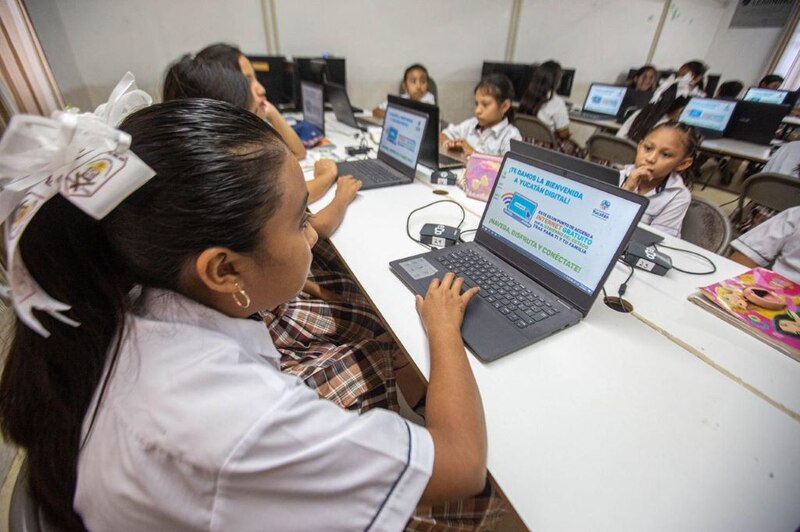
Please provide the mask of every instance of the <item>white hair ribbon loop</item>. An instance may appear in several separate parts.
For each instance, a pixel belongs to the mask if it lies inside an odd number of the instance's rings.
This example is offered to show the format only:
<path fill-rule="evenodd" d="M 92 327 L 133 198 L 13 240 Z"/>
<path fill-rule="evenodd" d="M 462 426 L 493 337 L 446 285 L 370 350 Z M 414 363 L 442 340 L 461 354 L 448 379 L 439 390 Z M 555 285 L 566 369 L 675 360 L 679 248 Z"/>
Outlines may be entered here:
<path fill-rule="evenodd" d="M 129 114 L 149 105 L 152 101 L 149 95 L 137 89 L 133 75 L 128 72 L 112 92 L 110 99 L 93 113 L 58 111 L 50 118 L 28 115 L 17 115 L 12 118 L 0 142 L 0 219 L 5 220 L 7 260 L 9 287 L 2 291 L 11 298 L 17 317 L 30 328 L 46 338 L 50 333 L 33 315 L 34 309 L 46 312 L 54 318 L 75 327 L 80 324 L 62 314 L 72 307 L 54 299 L 44 291 L 25 266 L 18 245 L 23 233 L 35 215 L 48 200 L 59 194 L 90 216 L 98 220 L 103 218 L 132 193 L 154 176 L 155 172 L 130 151 L 131 136 L 114 128 Z"/>

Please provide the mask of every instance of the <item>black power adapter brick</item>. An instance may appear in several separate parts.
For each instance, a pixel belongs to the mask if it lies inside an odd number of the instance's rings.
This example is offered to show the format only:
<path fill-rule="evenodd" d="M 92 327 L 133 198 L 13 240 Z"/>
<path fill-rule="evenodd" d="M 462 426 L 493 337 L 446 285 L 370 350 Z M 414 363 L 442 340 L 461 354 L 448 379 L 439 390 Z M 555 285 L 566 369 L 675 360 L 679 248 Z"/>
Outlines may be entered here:
<path fill-rule="evenodd" d="M 440 248 L 453 246 L 459 243 L 460 229 L 441 224 L 429 224 L 424 225 L 420 232 L 420 241 L 425 244 Z"/>

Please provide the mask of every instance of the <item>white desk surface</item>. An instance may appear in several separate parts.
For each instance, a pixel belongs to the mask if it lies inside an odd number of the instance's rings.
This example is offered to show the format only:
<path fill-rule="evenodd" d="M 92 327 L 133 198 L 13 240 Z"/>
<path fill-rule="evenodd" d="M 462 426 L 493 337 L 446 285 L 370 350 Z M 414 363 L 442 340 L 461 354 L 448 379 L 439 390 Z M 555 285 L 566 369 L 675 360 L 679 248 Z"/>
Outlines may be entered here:
<path fill-rule="evenodd" d="M 574 114 L 570 113 L 569 117 L 570 121 L 596 127 L 614 132 L 618 131 L 621 128 L 622 124 L 613 119 L 595 120 L 597 119 L 584 118 Z"/>
<path fill-rule="evenodd" d="M 582 323 L 488 365 L 470 357 L 486 410 L 490 471 L 523 520 L 533 530 L 794 530 L 800 520 L 800 422 L 735 381 L 638 317 L 617 313 L 598 302 Z M 436 196 L 420 171 L 414 184 L 360 192 L 332 241 L 396 337 L 425 376 L 429 370 L 427 340 L 414 308 L 413 296 L 388 268 L 389 261 L 425 251 L 405 235 L 406 216 L 412 209 L 444 197 L 460 200 L 469 210 L 464 228 L 476 228 L 484 203 L 464 198 L 463 192 L 448 186 L 448 196 Z M 645 319 L 657 319 L 690 346 L 701 346 L 723 364 L 793 404 L 800 381 L 795 362 L 731 327 L 682 299 L 699 281 L 673 277 L 647 279 L 645 272 L 636 272 L 627 295 Z M 426 221 L 457 224 L 461 212 L 453 205 L 441 204 L 412 217 L 412 234 Z M 329 134 L 340 148 L 354 143 L 341 124 Z M 627 271 L 620 267 L 606 285 L 613 293 Z M 321 208 L 333 196 L 331 191 L 311 209 Z M 739 270 L 723 264 L 725 275 Z M 729 356 L 716 352 L 738 347 Z M 673 307 L 686 314 L 669 315 Z"/>

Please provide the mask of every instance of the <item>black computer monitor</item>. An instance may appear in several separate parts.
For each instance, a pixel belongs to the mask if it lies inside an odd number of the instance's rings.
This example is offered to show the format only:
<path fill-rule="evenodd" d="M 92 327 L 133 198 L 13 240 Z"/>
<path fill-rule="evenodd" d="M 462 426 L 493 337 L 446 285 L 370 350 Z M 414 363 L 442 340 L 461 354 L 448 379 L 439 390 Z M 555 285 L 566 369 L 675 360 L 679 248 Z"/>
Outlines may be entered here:
<path fill-rule="evenodd" d="M 575 75 L 575 69 L 563 69 L 561 80 L 556 92 L 558 94 L 565 97 L 570 97 Z"/>
<path fill-rule="evenodd" d="M 710 98 L 715 96 L 720 80 L 722 74 L 707 74 L 706 77 L 706 82 L 703 90 L 706 94 Z"/>
<path fill-rule="evenodd" d="M 273 56 L 247 55 L 248 58 L 252 64 L 257 80 L 264 86 L 268 100 L 276 105 L 289 104 L 293 103 L 293 91 L 291 63 L 287 62 L 285 56 Z"/>
<path fill-rule="evenodd" d="M 519 101 L 531 82 L 534 69 L 534 65 L 528 64 L 483 61 L 481 78 L 493 73 L 502 73 L 509 77 L 512 83 L 514 90 L 514 97 L 513 101 Z"/>
<path fill-rule="evenodd" d="M 738 101 L 725 134 L 726 137 L 766 146 L 770 144 L 782 122 L 783 118 L 791 111 L 791 106 L 787 104 L 775 104 L 752 101 Z"/>
<path fill-rule="evenodd" d="M 628 82 L 632 82 L 639 69 L 640 68 L 630 68 L 628 72 L 626 79 L 626 83 Z"/>
<path fill-rule="evenodd" d="M 304 81 L 314 83 L 318 85 L 323 85 L 327 82 L 331 82 L 346 86 L 346 63 L 345 58 L 327 57 L 296 57 L 294 60 L 294 68 L 295 72 L 294 89 L 296 97 L 299 96 L 300 88 L 300 83 Z M 326 93 L 324 101 L 328 102 L 328 98 Z M 299 102 L 299 97 L 294 100 Z"/>

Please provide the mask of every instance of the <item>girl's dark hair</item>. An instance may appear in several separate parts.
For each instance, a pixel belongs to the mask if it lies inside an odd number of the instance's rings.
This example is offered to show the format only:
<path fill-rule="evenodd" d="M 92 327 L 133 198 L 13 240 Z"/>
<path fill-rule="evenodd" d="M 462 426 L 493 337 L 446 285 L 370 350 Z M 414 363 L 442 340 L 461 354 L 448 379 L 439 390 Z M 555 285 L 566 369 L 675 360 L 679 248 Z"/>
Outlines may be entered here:
<path fill-rule="evenodd" d="M 654 88 L 658 81 L 658 72 L 656 68 L 652 65 L 645 65 L 636 70 L 628 84 L 628 87 L 634 89 L 636 88 L 636 82 L 637 78 L 641 77 L 647 71 L 651 70 L 655 73 Z"/>
<path fill-rule="evenodd" d="M 668 128 L 676 130 L 682 133 L 682 138 L 685 149 L 685 157 L 691 157 L 693 160 L 691 166 L 681 172 L 682 177 L 685 185 L 691 189 L 694 183 L 699 177 L 699 169 L 700 163 L 697 154 L 699 147 L 702 142 L 702 136 L 697 129 L 681 122 L 675 121 L 670 121 L 658 125 L 652 128 L 648 133 L 648 135 L 653 132 L 663 128 Z"/>
<path fill-rule="evenodd" d="M 187 54 L 170 66 L 165 76 L 163 88 L 163 101 L 191 98 L 206 98 L 225 101 L 235 106 L 250 110 L 251 94 L 249 82 L 241 72 L 232 70 L 218 63 L 200 61 Z"/>
<path fill-rule="evenodd" d="M 203 62 L 218 63 L 229 69 L 240 71 L 239 58 L 244 55 L 238 47 L 223 43 L 217 43 L 208 46 L 196 54 L 196 59 Z"/>
<path fill-rule="evenodd" d="M 124 316 L 132 305 L 131 290 L 137 285 L 183 291 L 181 272 L 199 253 L 210 247 L 223 246 L 241 253 L 259 253 L 263 225 L 273 215 L 283 194 L 277 177 L 290 153 L 276 132 L 254 114 L 217 100 L 191 99 L 161 103 L 131 114 L 119 128 L 132 136 L 131 150 L 156 172 L 156 176 L 132 194 L 100 222 L 93 219 L 59 195 L 48 201 L 31 221 L 20 242 L 20 252 L 30 272 L 48 294 L 73 306 L 67 315 L 82 324 L 76 329 L 37 311 L 36 316 L 52 335 L 45 339 L 18 320 L 0 383 L 0 413 L 3 435 L 26 450 L 28 479 L 32 494 L 54 526 L 68 530 L 85 530 L 80 516 L 73 510 L 78 458 L 85 437 L 81 436 L 82 423 L 87 420 L 89 434 L 106 385 L 114 369 L 125 327 Z M 95 393 L 100 397 L 93 413 L 88 410 Z"/>
<path fill-rule="evenodd" d="M 719 86 L 716 97 L 718 98 L 735 100 L 744 87 L 743 83 L 739 81 L 726 81 Z"/>
<path fill-rule="evenodd" d="M 674 83 L 664 91 L 656 102 L 651 102 L 644 106 L 633 121 L 627 135 L 629 139 L 638 142 L 648 134 L 663 116 L 673 113 L 686 106 L 688 102 L 688 98 L 683 96 L 679 97 L 677 95 L 678 84 Z"/>
<path fill-rule="evenodd" d="M 560 70 L 560 68 L 556 62 L 547 62 L 537 67 L 534 71 L 532 77 L 531 82 L 522 97 L 519 106 L 518 111 L 523 114 L 535 116 L 541 107 L 551 98 L 557 87 Z"/>
<path fill-rule="evenodd" d="M 692 60 L 682 65 L 679 70 L 685 68 L 686 68 L 692 73 L 694 77 L 703 75 L 707 72 L 708 68 L 702 61 L 696 60 Z"/>
<path fill-rule="evenodd" d="M 499 73 L 492 73 L 481 79 L 474 89 L 474 94 L 481 90 L 486 92 L 500 104 L 506 100 L 513 101 L 514 95 L 514 90 L 513 85 L 509 78 L 505 74 Z M 514 114 L 513 106 L 509 106 L 508 112 L 506 110 L 505 116 L 510 122 L 513 120 Z"/>
<path fill-rule="evenodd" d="M 427 78 L 430 78 L 428 71 L 424 65 L 418 63 L 415 63 L 406 68 L 403 75 L 402 83 L 404 84 L 409 74 L 414 70 L 422 70 Z"/>
<path fill-rule="evenodd" d="M 783 83 L 784 79 L 782 76 L 774 74 L 764 76 L 759 83 L 759 87 L 765 86 L 775 82 Z"/>

